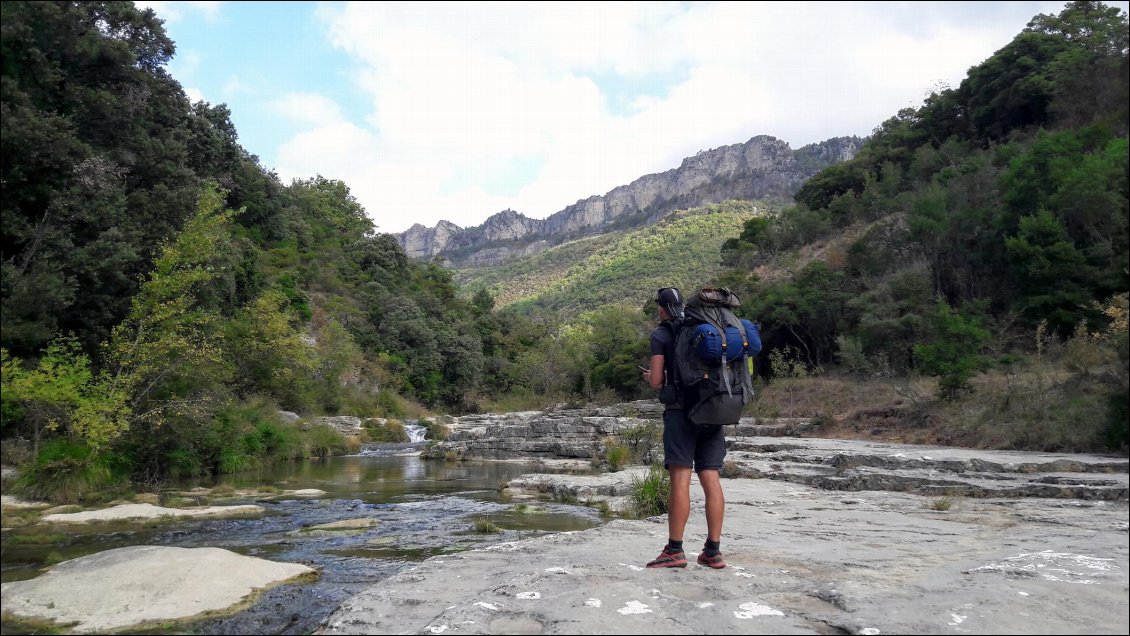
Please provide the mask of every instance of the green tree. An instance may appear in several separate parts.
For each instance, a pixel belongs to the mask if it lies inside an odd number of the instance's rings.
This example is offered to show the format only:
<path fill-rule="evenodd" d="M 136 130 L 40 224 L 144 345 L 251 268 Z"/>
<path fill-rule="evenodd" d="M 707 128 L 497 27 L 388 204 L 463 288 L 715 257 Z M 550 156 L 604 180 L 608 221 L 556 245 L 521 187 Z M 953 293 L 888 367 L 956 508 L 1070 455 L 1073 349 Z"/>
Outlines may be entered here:
<path fill-rule="evenodd" d="M 31 429 L 34 454 L 38 455 L 41 439 L 45 433 L 69 438 L 93 450 L 101 449 L 127 429 L 129 411 L 124 393 L 111 387 L 107 377 L 99 377 L 91 369 L 90 362 L 74 338 L 60 338 L 51 343 L 33 368 L 25 369 L 20 359 L 10 357 L 7 351 L 0 349 L 0 362 L 2 366 L 2 383 L 5 403 L 18 405 L 19 422 Z M 10 406 L 5 412 L 12 414 Z"/>
<path fill-rule="evenodd" d="M 931 338 L 927 343 L 915 345 L 914 352 L 922 371 L 928 375 L 938 377 L 942 396 L 947 399 L 954 399 L 963 391 L 968 389 L 974 373 L 985 368 L 987 359 L 980 352 L 989 335 L 988 331 L 981 327 L 975 318 L 965 316 L 951 307 L 943 299 L 939 299 L 930 318 Z"/>
<path fill-rule="evenodd" d="M 1091 299 L 1086 282 L 1094 277 L 1082 254 L 1069 239 L 1063 226 L 1050 212 L 1043 210 L 1038 215 L 1021 218 L 1019 233 L 1006 241 L 1006 249 L 1016 277 L 1021 296 L 1018 300 L 1031 325 L 1045 319 L 1062 337 L 1067 337 L 1079 321 L 1090 318 L 1092 323 L 1099 318 L 1091 305 Z"/>
<path fill-rule="evenodd" d="M 107 347 L 107 356 L 114 379 L 114 389 L 130 394 L 133 416 L 157 428 L 172 414 L 207 407 L 226 394 L 232 368 L 225 356 L 221 319 L 216 309 L 202 304 L 199 298 L 220 275 L 217 265 L 222 248 L 230 238 L 231 211 L 222 211 L 222 195 L 210 187 L 201 194 L 196 215 L 174 241 L 165 246 L 132 304 L 128 318 L 115 328 Z"/>

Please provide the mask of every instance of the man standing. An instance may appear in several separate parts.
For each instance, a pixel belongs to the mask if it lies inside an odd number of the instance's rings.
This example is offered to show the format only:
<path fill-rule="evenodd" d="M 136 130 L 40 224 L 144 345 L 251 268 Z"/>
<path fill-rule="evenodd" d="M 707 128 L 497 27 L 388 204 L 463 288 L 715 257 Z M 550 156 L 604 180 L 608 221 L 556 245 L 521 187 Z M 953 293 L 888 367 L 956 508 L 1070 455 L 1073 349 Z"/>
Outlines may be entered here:
<path fill-rule="evenodd" d="M 698 563 L 716 569 L 725 568 L 725 563 L 720 552 L 720 541 L 725 502 L 719 474 L 726 452 L 722 425 L 702 426 L 689 422 L 682 405 L 680 392 L 673 382 L 674 374 L 675 337 L 684 309 L 683 298 L 678 289 L 669 287 L 658 290 L 656 300 L 660 323 L 650 336 L 650 368 L 642 372 L 645 379 L 652 388 L 660 389 L 660 398 L 665 405 L 664 418 L 664 464 L 670 475 L 671 484 L 668 505 L 669 541 L 657 558 L 646 564 L 647 568 L 686 567 L 687 562 L 683 547 L 683 536 L 690 512 L 690 486 L 692 470 L 697 472 L 705 497 L 708 534 L 703 551 L 698 556 Z"/>

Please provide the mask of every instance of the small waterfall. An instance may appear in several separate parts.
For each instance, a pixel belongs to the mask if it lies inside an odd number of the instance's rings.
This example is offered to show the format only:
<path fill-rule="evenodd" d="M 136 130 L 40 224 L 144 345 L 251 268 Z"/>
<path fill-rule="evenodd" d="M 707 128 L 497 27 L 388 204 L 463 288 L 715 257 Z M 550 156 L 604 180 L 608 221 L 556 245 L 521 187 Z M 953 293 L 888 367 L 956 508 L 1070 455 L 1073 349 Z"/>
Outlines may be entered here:
<path fill-rule="evenodd" d="M 427 432 L 428 431 L 427 427 L 416 424 L 405 423 L 404 426 L 405 430 L 409 437 L 410 443 L 417 443 L 425 441 Z"/>

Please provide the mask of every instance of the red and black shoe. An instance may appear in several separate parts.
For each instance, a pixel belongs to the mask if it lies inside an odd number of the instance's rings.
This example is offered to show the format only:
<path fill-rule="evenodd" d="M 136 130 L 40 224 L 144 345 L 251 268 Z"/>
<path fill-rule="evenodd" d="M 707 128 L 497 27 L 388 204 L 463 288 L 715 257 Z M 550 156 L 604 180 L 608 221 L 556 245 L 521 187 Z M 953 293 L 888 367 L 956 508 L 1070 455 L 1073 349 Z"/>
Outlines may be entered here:
<path fill-rule="evenodd" d="M 658 557 L 646 564 L 646 568 L 685 568 L 688 564 L 685 554 L 682 550 L 671 552 L 666 546 Z"/>
<path fill-rule="evenodd" d="M 698 555 L 697 560 L 698 564 L 707 566 L 716 569 L 721 569 L 726 567 L 726 564 L 720 552 L 709 557 L 704 551 Z"/>

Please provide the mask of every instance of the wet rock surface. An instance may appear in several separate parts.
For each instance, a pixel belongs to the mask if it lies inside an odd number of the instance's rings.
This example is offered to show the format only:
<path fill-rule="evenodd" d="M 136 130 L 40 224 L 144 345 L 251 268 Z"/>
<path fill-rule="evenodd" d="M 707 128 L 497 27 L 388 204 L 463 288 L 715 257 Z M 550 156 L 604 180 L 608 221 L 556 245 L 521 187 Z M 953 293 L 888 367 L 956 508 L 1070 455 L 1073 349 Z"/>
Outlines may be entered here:
<path fill-rule="evenodd" d="M 697 480 L 692 484 L 692 511 L 684 541 L 690 565 L 685 569 L 649 570 L 641 566 L 656 555 L 667 539 L 666 518 L 620 520 L 583 532 L 562 533 L 429 559 L 376 584 L 344 603 L 326 622 L 319 633 L 450 633 L 479 634 L 591 633 L 908 634 L 1125 633 L 1127 622 L 1128 511 L 1125 501 L 1035 498 L 935 498 L 886 490 L 844 493 L 778 480 L 740 478 L 723 480 L 727 498 L 722 548 L 729 567 L 717 571 L 694 563 L 705 535 L 703 502 Z"/>
<path fill-rule="evenodd" d="M 732 430 L 723 482 L 727 498 L 722 548 L 729 567 L 717 571 L 694 563 L 705 536 L 704 503 L 696 478 L 692 484 L 692 513 L 684 539 L 690 564 L 686 569 L 648 570 L 641 567 L 657 554 L 667 539 L 666 517 L 613 521 L 599 528 L 534 538 L 430 559 L 374 585 L 343 604 L 321 627 L 319 634 L 418 633 L 488 634 L 585 633 L 914 634 L 1125 633 L 1128 620 L 1128 461 L 1125 457 L 977 450 L 794 437 L 808 422 L 744 422 Z M 530 442 L 546 431 L 587 425 L 597 434 L 638 425 L 630 416 L 562 410 L 554 414 L 524 414 L 509 421 L 455 422 L 455 441 L 466 455 L 516 453 L 520 447 L 546 449 Z M 508 483 L 512 495 L 535 493 L 620 507 L 643 468 L 595 476 L 525 474 Z M 537 425 L 505 446 L 506 431 L 520 418 Z"/>
<path fill-rule="evenodd" d="M 282 563 L 240 555 L 218 548 L 184 548 L 157 546 L 131 546 L 106 551 L 61 563 L 35 579 L 2 584 L 3 611 L 49 619 L 61 624 L 71 624 L 74 632 L 93 632 L 119 629 L 153 622 L 186 618 L 209 612 L 225 610 L 251 596 L 255 591 L 299 576 L 316 574 L 314 570 L 302 564 Z"/>

